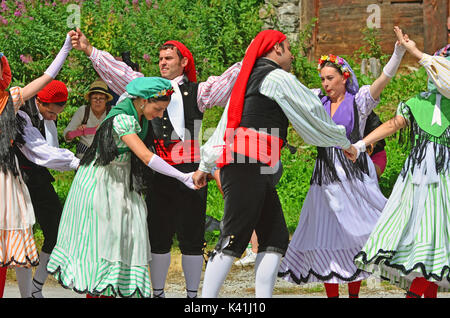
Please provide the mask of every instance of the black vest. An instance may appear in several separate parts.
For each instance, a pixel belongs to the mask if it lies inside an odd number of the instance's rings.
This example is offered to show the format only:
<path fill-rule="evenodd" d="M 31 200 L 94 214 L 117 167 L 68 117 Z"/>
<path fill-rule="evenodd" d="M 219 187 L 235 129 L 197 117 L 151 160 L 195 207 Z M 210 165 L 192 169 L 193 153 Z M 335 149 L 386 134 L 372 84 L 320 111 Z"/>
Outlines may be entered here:
<path fill-rule="evenodd" d="M 243 110 L 240 125 L 240 127 L 252 128 L 256 130 L 262 130 L 283 140 L 286 145 L 287 133 L 289 123 L 288 119 L 278 104 L 273 100 L 261 94 L 260 89 L 262 82 L 269 73 L 276 69 L 281 68 L 279 65 L 269 59 L 261 58 L 256 61 L 248 80 L 244 102 Z M 278 129 L 278 132 L 272 131 L 273 128 Z"/>
<path fill-rule="evenodd" d="M 197 101 L 198 83 L 195 83 L 186 81 L 179 86 L 182 95 L 184 114 L 186 140 L 197 140 L 200 131 L 195 131 L 195 120 L 203 120 L 203 113 L 198 108 Z M 170 121 L 167 110 L 164 113 L 162 118 L 156 118 L 151 121 L 152 123 L 155 139 L 164 140 L 164 145 L 167 147 L 171 142 L 171 140 L 177 140 L 181 138 L 177 135 Z"/>
<path fill-rule="evenodd" d="M 43 182 L 53 182 L 54 179 L 48 169 L 44 167 L 37 165 L 29 160 L 25 157 L 17 146 L 15 146 L 15 152 L 19 162 L 19 166 L 24 180 L 27 184 L 33 185 Z M 19 109 L 26 113 L 30 118 L 33 126 L 38 129 L 45 139 L 45 131 L 44 120 L 39 119 L 39 111 L 36 104 L 35 97 L 25 102 L 25 104 Z M 19 114 L 16 116 L 20 116 Z"/>

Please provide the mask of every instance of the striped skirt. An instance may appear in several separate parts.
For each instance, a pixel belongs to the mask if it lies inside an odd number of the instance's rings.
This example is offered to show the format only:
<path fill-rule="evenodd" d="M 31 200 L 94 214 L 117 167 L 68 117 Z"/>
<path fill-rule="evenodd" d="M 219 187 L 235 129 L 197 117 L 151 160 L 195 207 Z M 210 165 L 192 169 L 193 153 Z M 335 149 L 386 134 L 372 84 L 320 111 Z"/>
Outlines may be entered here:
<path fill-rule="evenodd" d="M 21 177 L 16 177 L 9 171 L 5 173 L 0 170 L 0 267 L 5 266 L 13 266 L 24 267 L 37 266 L 39 262 L 37 248 L 34 240 L 32 228 L 35 222 L 35 217 L 30 195 L 26 186 Z"/>
<path fill-rule="evenodd" d="M 150 297 L 151 293 L 148 263 L 150 259 L 150 248 L 147 225 L 147 212 L 145 203 L 142 197 L 135 192 L 130 190 L 130 166 L 129 162 L 114 162 L 106 166 L 80 166 L 70 189 L 63 211 L 58 232 L 58 239 L 46 269 L 55 276 L 62 286 L 70 288 L 79 293 L 87 293 L 95 295 L 130 297 Z"/>
<path fill-rule="evenodd" d="M 361 269 L 375 273 L 382 278 L 387 279 L 401 288 L 408 289 L 414 278 L 421 276 L 439 285 L 441 292 L 450 289 L 450 176 L 448 172 L 444 174 L 438 175 L 437 182 L 427 183 L 413 182 L 412 174 L 408 173 L 405 179 L 400 176 L 397 180 L 392 193 L 380 219 L 362 250 L 355 259 L 355 264 Z"/>
<path fill-rule="evenodd" d="M 339 175 L 341 182 L 336 182 L 320 186 L 316 184 L 311 185 L 304 202 L 301 212 L 298 226 L 293 236 L 279 270 L 279 276 L 292 283 L 301 284 L 313 282 L 336 283 L 347 283 L 366 279 L 370 274 L 357 268 L 353 262 L 354 258 L 364 245 L 380 216 L 382 210 L 387 200 L 380 191 L 374 166 L 369 161 L 369 176 L 365 175 L 365 179 L 361 181 L 357 179 L 351 180 L 346 179 L 344 174 Z M 338 173 L 344 173 L 337 167 Z"/>

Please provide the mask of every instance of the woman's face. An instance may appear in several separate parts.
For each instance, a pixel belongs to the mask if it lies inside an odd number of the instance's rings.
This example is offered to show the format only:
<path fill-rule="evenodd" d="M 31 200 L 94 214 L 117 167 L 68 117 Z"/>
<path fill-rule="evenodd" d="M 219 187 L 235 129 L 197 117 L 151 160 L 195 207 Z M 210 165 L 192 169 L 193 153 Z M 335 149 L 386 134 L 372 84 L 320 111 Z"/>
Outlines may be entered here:
<path fill-rule="evenodd" d="M 321 69 L 320 75 L 322 83 L 322 86 L 326 93 L 330 98 L 337 98 L 345 94 L 346 88 L 346 83 L 347 79 L 334 68 L 335 67 L 326 66 Z"/>
<path fill-rule="evenodd" d="M 90 103 L 92 111 L 96 114 L 102 114 L 106 111 L 107 97 L 105 94 L 99 93 L 94 93 L 90 94 Z"/>
<path fill-rule="evenodd" d="M 143 114 L 147 120 L 151 120 L 157 117 L 162 118 L 164 112 L 168 106 L 170 102 L 171 101 L 156 101 L 150 102 L 147 100 L 145 100 L 143 110 L 142 108 Z"/>

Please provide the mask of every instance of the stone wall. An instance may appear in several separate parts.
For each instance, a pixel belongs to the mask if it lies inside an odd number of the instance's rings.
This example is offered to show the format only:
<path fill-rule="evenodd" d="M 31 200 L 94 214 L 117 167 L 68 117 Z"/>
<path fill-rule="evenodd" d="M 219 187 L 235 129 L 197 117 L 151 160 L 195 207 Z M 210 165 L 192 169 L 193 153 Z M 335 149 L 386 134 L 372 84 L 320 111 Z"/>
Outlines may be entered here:
<path fill-rule="evenodd" d="M 260 11 L 260 17 L 265 22 L 263 28 L 264 29 L 278 29 L 287 35 L 290 41 L 295 41 L 297 40 L 301 24 L 301 20 L 302 4 L 305 0 L 265 0 L 265 5 Z"/>

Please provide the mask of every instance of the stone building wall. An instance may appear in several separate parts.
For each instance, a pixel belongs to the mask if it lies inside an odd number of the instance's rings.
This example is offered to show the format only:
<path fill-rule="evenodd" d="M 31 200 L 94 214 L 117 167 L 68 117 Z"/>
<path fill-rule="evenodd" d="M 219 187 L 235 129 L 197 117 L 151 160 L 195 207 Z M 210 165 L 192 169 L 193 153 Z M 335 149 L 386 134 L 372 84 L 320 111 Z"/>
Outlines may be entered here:
<path fill-rule="evenodd" d="M 265 0 L 265 5 L 260 11 L 260 18 L 263 19 L 264 23 L 263 29 L 278 29 L 287 35 L 290 41 L 297 40 L 302 20 L 300 19 L 303 0 Z"/>

